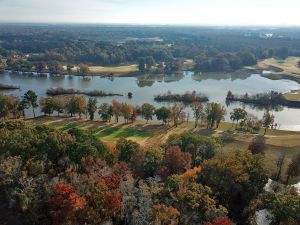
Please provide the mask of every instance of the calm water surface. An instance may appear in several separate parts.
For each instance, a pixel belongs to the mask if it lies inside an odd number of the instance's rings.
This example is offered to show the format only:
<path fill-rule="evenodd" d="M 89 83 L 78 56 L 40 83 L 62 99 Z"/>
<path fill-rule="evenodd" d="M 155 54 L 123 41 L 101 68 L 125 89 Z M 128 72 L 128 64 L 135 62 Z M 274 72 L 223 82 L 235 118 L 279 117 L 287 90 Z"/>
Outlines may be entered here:
<path fill-rule="evenodd" d="M 114 96 L 110 97 L 98 98 L 98 103 L 106 102 L 110 102 L 114 99 L 135 105 L 147 102 L 157 106 L 162 105 L 168 105 L 168 103 L 158 103 L 154 101 L 154 95 L 161 93 L 162 94 L 168 91 L 176 93 L 183 93 L 194 90 L 208 96 L 211 102 L 217 102 L 225 105 L 225 99 L 226 95 L 229 90 L 236 94 L 242 94 L 246 93 L 251 94 L 260 93 L 270 91 L 287 92 L 291 90 L 300 89 L 300 84 L 289 80 L 272 80 L 256 75 L 241 75 L 219 74 L 194 74 L 191 72 L 185 72 L 180 75 L 157 76 L 127 77 L 114 78 L 113 80 L 99 77 L 93 77 L 88 81 L 83 79 L 82 77 L 72 76 L 50 77 L 49 75 L 45 77 L 40 77 L 34 76 L 13 74 L 5 72 L 0 75 L 0 83 L 19 85 L 21 90 L 5 91 L 7 93 L 18 95 L 22 95 L 29 89 L 34 90 L 39 96 L 46 96 L 46 89 L 53 87 L 73 88 L 83 90 L 101 90 L 111 92 L 124 94 L 123 97 Z M 279 111 L 274 111 L 276 123 L 280 124 L 280 129 L 295 130 L 300 130 L 300 109 L 296 109 L 284 107 Z M 244 107 L 250 113 L 255 115 L 260 118 L 262 117 L 264 110 L 242 105 L 238 102 L 227 107 L 228 114 L 233 108 L 240 107 Z M 128 100 L 127 96 L 128 91 L 133 93 L 133 98 Z M 229 116 L 227 115 L 225 120 L 229 121 Z"/>

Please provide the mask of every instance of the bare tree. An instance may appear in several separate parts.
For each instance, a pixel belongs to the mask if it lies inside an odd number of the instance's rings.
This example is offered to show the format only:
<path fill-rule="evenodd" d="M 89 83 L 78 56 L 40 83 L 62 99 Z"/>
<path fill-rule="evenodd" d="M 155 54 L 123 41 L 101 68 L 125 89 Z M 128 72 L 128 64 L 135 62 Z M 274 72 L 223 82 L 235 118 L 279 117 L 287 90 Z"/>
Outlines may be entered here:
<path fill-rule="evenodd" d="M 276 162 L 277 170 L 276 180 L 278 181 L 280 179 L 283 165 L 284 165 L 285 156 L 286 156 L 285 152 L 281 154 L 279 158 L 278 158 Z"/>
<path fill-rule="evenodd" d="M 191 106 L 192 112 L 193 110 L 193 114 L 195 121 L 195 128 L 197 128 L 199 120 L 200 119 L 203 112 L 203 104 L 200 102 L 193 102 Z"/>
<path fill-rule="evenodd" d="M 178 125 L 178 120 L 180 116 L 180 115 L 184 109 L 185 108 L 184 104 L 180 103 L 175 103 L 171 108 L 171 115 L 174 122 L 174 126 L 177 127 Z"/>

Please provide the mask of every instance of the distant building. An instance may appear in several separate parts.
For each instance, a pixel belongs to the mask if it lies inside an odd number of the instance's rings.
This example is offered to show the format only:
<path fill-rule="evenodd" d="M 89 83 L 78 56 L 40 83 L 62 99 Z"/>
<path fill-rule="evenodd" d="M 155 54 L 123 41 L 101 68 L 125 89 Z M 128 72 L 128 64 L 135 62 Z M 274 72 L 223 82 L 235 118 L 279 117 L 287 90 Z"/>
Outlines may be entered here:
<path fill-rule="evenodd" d="M 266 34 L 262 34 L 261 33 L 260 38 L 269 39 L 273 38 L 273 34 L 271 33 L 264 33 Z"/>

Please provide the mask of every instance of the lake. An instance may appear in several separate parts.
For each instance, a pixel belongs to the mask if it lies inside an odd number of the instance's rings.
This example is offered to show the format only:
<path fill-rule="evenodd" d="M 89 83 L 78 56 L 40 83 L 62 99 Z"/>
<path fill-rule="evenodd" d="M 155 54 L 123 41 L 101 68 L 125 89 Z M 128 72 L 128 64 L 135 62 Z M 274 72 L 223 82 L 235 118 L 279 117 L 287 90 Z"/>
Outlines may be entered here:
<path fill-rule="evenodd" d="M 124 94 L 124 96 L 105 97 L 97 98 L 99 104 L 105 102 L 110 103 L 114 98 L 121 102 L 127 102 L 134 105 L 140 105 L 146 102 L 156 106 L 165 105 L 169 105 L 169 103 L 159 103 L 154 101 L 154 95 L 166 93 L 168 91 L 175 93 L 183 94 L 187 91 L 194 91 L 207 95 L 210 102 L 217 102 L 226 105 L 225 100 L 227 92 L 230 90 L 235 94 L 253 94 L 271 91 L 286 92 L 300 88 L 300 84 L 290 80 L 271 80 L 263 77 L 257 74 L 249 75 L 237 74 L 195 74 L 192 72 L 187 72 L 177 75 L 147 75 L 139 77 L 119 77 L 111 79 L 99 77 L 90 77 L 91 79 L 87 80 L 77 76 L 62 76 L 58 77 L 50 76 L 39 76 L 15 74 L 5 72 L 0 75 L 0 83 L 11 84 L 20 86 L 21 90 L 3 91 L 7 94 L 23 95 L 29 89 L 33 90 L 37 93 L 39 97 L 46 96 L 46 89 L 53 87 L 73 88 L 83 90 L 104 90 L 102 91 Z M 272 111 L 275 116 L 275 122 L 280 125 L 280 129 L 300 131 L 300 109 L 284 107 L 277 111 Z M 226 121 L 229 121 L 229 114 L 233 108 L 240 107 L 244 107 L 248 112 L 261 118 L 264 112 L 263 109 L 256 108 L 238 103 L 234 103 L 227 107 L 227 112 Z M 128 100 L 127 93 L 133 92 L 133 98 Z"/>

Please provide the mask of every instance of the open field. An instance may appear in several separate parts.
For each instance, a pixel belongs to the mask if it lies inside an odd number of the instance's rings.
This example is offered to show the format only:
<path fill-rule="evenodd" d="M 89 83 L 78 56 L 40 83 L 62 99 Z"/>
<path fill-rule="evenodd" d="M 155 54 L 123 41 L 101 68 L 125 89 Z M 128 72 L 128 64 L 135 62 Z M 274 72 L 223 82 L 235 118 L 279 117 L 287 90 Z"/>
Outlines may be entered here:
<path fill-rule="evenodd" d="M 115 76 L 128 75 L 129 73 L 133 73 L 138 72 L 138 66 L 135 64 L 131 64 L 133 65 L 129 65 L 111 66 L 90 66 L 89 69 L 90 70 L 89 74 L 92 75 L 108 75 L 112 74 Z M 76 74 L 79 68 L 78 66 L 74 66 L 72 69 L 72 71 Z M 62 68 L 66 71 L 67 71 L 67 67 L 66 65 Z"/>
<path fill-rule="evenodd" d="M 108 74 L 112 73 L 118 75 L 127 74 L 133 72 L 137 72 L 138 70 L 138 68 L 136 64 L 132 64 L 134 65 L 120 66 L 113 66 L 109 67 L 97 66 L 93 66 L 89 67 L 90 72 L 93 74 Z"/>
<path fill-rule="evenodd" d="M 235 126 L 230 123 L 225 122 L 221 123 L 219 129 L 215 130 L 200 128 L 195 129 L 192 122 L 180 124 L 177 128 L 163 125 L 159 122 L 151 122 L 147 124 L 143 121 L 138 121 L 133 124 L 125 124 L 121 123 L 117 124 L 113 123 L 105 123 L 98 121 L 89 121 L 84 119 L 55 117 L 41 117 L 29 121 L 31 121 L 36 124 L 44 124 L 64 131 L 76 127 L 80 129 L 89 130 L 91 131 L 104 142 L 109 143 L 115 142 L 118 138 L 123 137 L 133 140 L 146 147 L 162 145 L 171 134 L 179 134 L 186 131 L 190 131 L 198 133 L 205 136 L 220 136 L 224 130 L 234 130 Z M 286 154 L 284 169 L 286 168 L 293 155 L 300 153 L 300 132 L 275 130 L 268 130 L 266 137 L 267 148 L 266 151 L 266 165 L 270 172 L 270 175 L 276 171 L 276 162 L 282 153 Z M 255 135 L 236 131 L 234 137 L 234 141 L 224 144 L 222 148 L 223 152 L 227 153 L 231 153 L 235 151 L 243 151 L 247 150 L 249 144 Z M 261 134 L 264 132 L 261 129 Z"/>

